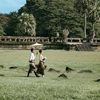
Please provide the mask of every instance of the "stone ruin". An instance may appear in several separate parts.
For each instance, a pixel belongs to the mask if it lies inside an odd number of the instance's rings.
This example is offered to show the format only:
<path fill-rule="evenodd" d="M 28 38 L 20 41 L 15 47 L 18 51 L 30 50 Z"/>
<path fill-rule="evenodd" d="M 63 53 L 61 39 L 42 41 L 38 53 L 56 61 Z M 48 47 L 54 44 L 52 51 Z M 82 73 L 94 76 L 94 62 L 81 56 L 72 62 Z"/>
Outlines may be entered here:
<path fill-rule="evenodd" d="M 66 43 L 66 40 L 69 34 L 69 31 L 66 29 L 64 29 L 63 32 L 63 42 Z"/>
<path fill-rule="evenodd" d="M 90 42 L 93 43 L 93 39 L 95 38 L 95 32 L 96 31 L 92 30 L 90 32 Z"/>

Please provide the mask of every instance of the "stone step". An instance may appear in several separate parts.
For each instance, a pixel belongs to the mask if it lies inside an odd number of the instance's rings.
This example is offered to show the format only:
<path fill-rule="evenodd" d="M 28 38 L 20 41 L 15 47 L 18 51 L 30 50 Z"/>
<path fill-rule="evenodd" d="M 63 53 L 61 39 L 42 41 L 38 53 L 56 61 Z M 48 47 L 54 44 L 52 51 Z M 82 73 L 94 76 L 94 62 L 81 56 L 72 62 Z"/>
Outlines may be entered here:
<path fill-rule="evenodd" d="M 77 44 L 76 46 L 79 51 L 94 51 L 92 47 L 88 44 Z"/>

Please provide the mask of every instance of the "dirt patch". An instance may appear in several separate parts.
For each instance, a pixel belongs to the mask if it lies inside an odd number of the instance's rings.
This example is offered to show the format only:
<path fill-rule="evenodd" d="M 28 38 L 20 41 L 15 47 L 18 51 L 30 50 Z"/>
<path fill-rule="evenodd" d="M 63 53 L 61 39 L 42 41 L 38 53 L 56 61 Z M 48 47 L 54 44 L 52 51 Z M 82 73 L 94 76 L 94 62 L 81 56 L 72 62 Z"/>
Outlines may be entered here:
<path fill-rule="evenodd" d="M 64 74 L 62 74 L 58 77 L 62 77 L 68 79 L 68 77 Z"/>
<path fill-rule="evenodd" d="M 2 65 L 0 65 L 1 68 L 4 68 L 4 66 Z"/>
<path fill-rule="evenodd" d="M 17 69 L 19 67 L 13 66 L 15 67 L 11 67 L 8 69 Z"/>
<path fill-rule="evenodd" d="M 68 67 L 66 67 L 66 72 L 68 73 L 72 71 L 74 71 L 74 70 Z"/>
<path fill-rule="evenodd" d="M 4 76 L 4 74 L 0 74 L 0 76 Z"/>
<path fill-rule="evenodd" d="M 60 70 L 56 70 L 52 68 L 51 68 L 47 71 L 52 72 L 58 72 L 59 74 Z"/>
<path fill-rule="evenodd" d="M 82 70 L 78 73 L 94 73 L 90 70 Z"/>

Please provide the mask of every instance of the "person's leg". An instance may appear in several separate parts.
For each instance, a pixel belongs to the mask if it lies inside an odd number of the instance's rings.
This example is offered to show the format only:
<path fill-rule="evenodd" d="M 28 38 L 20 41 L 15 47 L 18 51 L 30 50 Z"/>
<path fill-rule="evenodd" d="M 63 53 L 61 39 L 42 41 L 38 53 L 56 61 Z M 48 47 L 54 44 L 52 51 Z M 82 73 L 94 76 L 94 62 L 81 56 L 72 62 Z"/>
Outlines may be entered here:
<path fill-rule="evenodd" d="M 44 77 L 44 75 L 41 76 Z"/>
<path fill-rule="evenodd" d="M 29 76 L 29 75 L 31 72 L 29 69 L 27 76 L 28 78 Z"/>
<path fill-rule="evenodd" d="M 32 67 L 33 65 L 33 70 L 36 77 L 41 77 L 39 76 L 38 76 L 36 72 L 36 67 L 34 62 L 33 64 Z"/>
<path fill-rule="evenodd" d="M 35 69 L 33 70 L 36 77 L 41 77 L 37 75 L 39 74 L 37 74 Z"/>
<path fill-rule="evenodd" d="M 42 77 L 44 77 L 44 69 L 42 69 Z"/>
<path fill-rule="evenodd" d="M 27 76 L 28 78 L 29 76 L 29 74 L 32 73 L 32 65 L 30 63 L 29 68 L 29 70 Z"/>

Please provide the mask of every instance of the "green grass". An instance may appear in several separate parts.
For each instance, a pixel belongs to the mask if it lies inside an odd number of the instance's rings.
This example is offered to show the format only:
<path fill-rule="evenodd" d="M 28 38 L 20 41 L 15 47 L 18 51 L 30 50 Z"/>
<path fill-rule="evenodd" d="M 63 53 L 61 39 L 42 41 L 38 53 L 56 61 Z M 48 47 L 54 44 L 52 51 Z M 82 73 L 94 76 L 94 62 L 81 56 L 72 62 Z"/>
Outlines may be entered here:
<path fill-rule="evenodd" d="M 100 78 L 100 51 L 90 52 L 67 51 L 63 50 L 44 50 L 44 54 L 43 55 L 47 57 L 46 63 L 45 64 L 47 65 L 47 69 L 45 71 L 45 76 L 43 79 L 42 77 L 38 78 L 35 77 L 34 73 L 30 74 L 30 77 L 26 77 L 27 75 L 28 67 L 29 69 L 28 63 L 30 52 L 29 50 L 0 50 L 0 65 L 4 65 L 4 68 L 0 68 L 0 74 L 4 74 L 6 76 L 0 76 L 0 100 L 100 100 L 100 82 L 95 82 L 95 80 Z M 75 71 L 70 73 L 66 73 L 65 70 L 66 67 L 69 67 L 75 69 Z M 48 72 L 49 68 L 52 68 L 57 69 L 62 71 L 60 73 L 52 72 Z M 93 73 L 77 73 L 82 70 L 87 70 L 85 69 L 89 69 L 93 71 Z M 68 79 L 61 78 L 57 77 L 61 74 L 64 74 L 68 76 Z M 10 69 L 8 68 L 12 66 L 18 66 L 18 69 Z M 38 64 L 38 60 L 39 58 L 37 56 L 36 60 L 36 64 Z"/>

